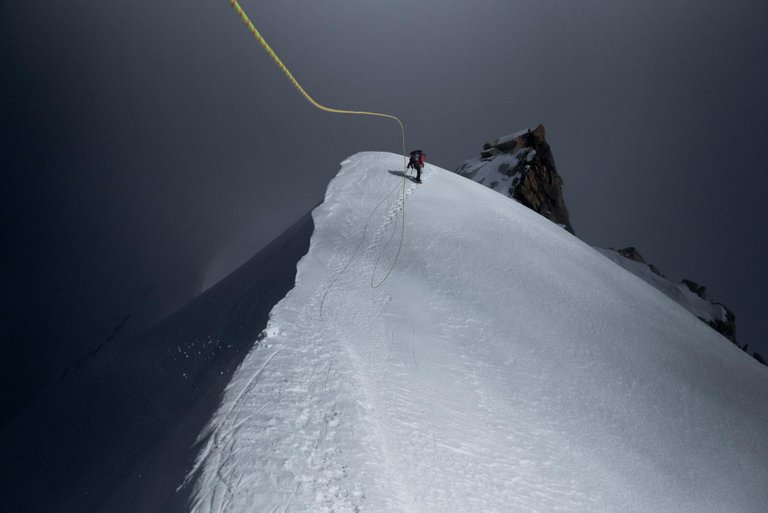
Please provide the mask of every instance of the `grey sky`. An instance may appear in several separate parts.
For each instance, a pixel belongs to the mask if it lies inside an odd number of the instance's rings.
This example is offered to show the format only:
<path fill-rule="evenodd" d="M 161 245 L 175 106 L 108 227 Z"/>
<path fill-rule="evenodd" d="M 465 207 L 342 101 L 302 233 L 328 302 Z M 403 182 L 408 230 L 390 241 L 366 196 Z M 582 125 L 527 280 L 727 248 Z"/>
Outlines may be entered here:
<path fill-rule="evenodd" d="M 4 68 L 2 89 L 3 221 L 3 340 L 10 350 L 3 376 L 18 389 L 21 376 L 33 377 L 15 397 L 31 397 L 38 384 L 105 339 L 125 315 L 132 314 L 124 333 L 192 297 L 212 262 L 221 270 L 244 260 L 319 202 L 340 161 L 354 152 L 369 150 L 399 151 L 399 134 L 391 121 L 331 115 L 314 110 L 290 86 L 243 27 L 226 0 L 192 3 L 175 0 L 151 3 L 42 0 L 0 3 L 0 53 Z M 478 153 L 483 141 L 544 122 L 565 187 L 565 195 L 577 236 L 599 247 L 634 245 L 672 278 L 687 277 L 708 286 L 710 297 L 728 304 L 737 314 L 738 340 L 766 352 L 768 289 L 766 216 L 762 201 L 768 191 L 767 3 L 756 0 L 610 2 L 606 1 L 260 1 L 244 0 L 241 5 L 315 99 L 331 106 L 389 112 L 404 119 L 409 147 L 423 147 L 434 164 L 451 169 Z"/>

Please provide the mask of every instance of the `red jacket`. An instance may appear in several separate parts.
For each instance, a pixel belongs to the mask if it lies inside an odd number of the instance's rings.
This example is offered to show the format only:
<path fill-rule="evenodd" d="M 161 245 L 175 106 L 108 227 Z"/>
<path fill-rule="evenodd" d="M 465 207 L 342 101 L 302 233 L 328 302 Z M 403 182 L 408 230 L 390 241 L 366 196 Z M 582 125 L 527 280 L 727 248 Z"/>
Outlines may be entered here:
<path fill-rule="evenodd" d="M 409 165 L 413 167 L 417 166 L 420 168 L 424 166 L 426 156 L 423 151 L 419 150 L 414 150 L 416 151 L 411 152 Z"/>

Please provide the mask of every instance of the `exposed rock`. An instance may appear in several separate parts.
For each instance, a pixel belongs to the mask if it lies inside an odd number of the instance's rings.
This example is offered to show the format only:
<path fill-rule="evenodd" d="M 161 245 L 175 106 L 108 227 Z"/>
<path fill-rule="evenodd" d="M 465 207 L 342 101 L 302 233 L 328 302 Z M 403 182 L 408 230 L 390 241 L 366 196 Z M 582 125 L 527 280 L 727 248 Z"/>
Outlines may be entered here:
<path fill-rule="evenodd" d="M 552 151 L 546 139 L 543 124 L 533 129 L 525 130 L 492 140 L 485 143 L 479 157 L 465 161 L 455 172 L 508 196 L 573 233 L 574 233 L 562 192 L 563 181 L 556 168 Z M 607 256 L 660 290 L 746 352 L 748 346 L 741 347 L 736 339 L 735 314 L 724 305 L 706 299 L 706 287 L 688 279 L 675 283 L 671 281 L 653 264 L 648 264 L 636 248 L 631 246 L 620 249 L 603 250 Z M 766 363 L 761 355 L 754 353 L 755 360 Z M 624 259 L 631 261 L 636 264 L 623 264 Z M 617 260 L 610 254 L 623 256 Z"/>
<path fill-rule="evenodd" d="M 656 266 L 652 264 L 648 264 L 644 258 L 640 253 L 635 247 L 627 247 L 621 249 L 615 250 L 622 256 L 628 259 L 647 265 L 652 272 L 661 277 L 666 278 Z"/>
<path fill-rule="evenodd" d="M 738 346 L 739 345 L 736 339 L 735 333 L 736 329 L 735 322 L 735 315 L 731 310 L 721 303 L 712 303 L 722 307 L 725 313 L 724 319 L 716 319 L 709 321 L 709 325 L 714 329 L 730 340 Z M 741 349 L 746 349 L 746 345 L 745 347 Z"/>
<path fill-rule="evenodd" d="M 480 155 L 484 159 L 488 159 L 493 157 L 501 153 L 500 149 L 494 148 L 488 148 L 490 149 L 483 150 Z"/>
<path fill-rule="evenodd" d="M 682 279 L 682 283 L 688 287 L 690 291 L 696 294 L 700 297 L 704 299 L 706 298 L 706 286 L 700 285 L 693 281 L 688 279 Z"/>
<path fill-rule="evenodd" d="M 557 171 L 550 147 L 546 140 L 544 125 L 540 125 L 533 130 L 527 130 L 496 139 L 485 143 L 479 158 L 468 160 L 457 169 L 456 173 L 476 181 L 512 198 L 566 229 L 570 232 L 574 233 L 562 192 L 563 180 Z"/>
<path fill-rule="evenodd" d="M 628 247 L 616 250 L 620 255 L 628 259 L 639 262 L 645 264 L 646 261 L 635 247 Z"/>
<path fill-rule="evenodd" d="M 721 303 L 706 300 L 706 287 L 688 279 L 683 279 L 678 283 L 674 283 L 666 278 L 654 265 L 649 264 L 635 247 L 627 247 L 619 250 L 606 250 L 638 264 L 624 264 L 614 258 L 613 260 L 629 271 L 643 279 L 679 303 L 700 319 L 746 352 L 747 346 L 741 347 L 736 339 L 735 314 L 727 307 Z M 641 269 L 650 269 L 656 276 L 652 276 Z"/>

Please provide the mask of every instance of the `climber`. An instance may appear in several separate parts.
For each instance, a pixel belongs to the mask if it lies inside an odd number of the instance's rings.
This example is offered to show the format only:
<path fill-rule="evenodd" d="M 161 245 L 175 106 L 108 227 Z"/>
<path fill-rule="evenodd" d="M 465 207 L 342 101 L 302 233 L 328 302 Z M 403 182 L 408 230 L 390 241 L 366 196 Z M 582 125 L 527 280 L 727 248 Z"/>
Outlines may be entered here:
<path fill-rule="evenodd" d="M 408 169 L 412 168 L 416 170 L 417 175 L 414 182 L 421 183 L 421 171 L 423 167 L 425 162 L 426 154 L 421 150 L 415 150 L 410 153 L 410 159 L 407 167 Z"/>

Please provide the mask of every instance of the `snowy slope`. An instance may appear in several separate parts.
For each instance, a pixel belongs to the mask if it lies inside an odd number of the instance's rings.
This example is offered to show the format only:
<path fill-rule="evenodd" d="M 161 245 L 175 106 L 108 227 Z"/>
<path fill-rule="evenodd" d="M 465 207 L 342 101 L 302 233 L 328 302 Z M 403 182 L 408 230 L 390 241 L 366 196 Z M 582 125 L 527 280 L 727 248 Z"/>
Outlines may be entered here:
<path fill-rule="evenodd" d="M 328 188 L 325 202 L 313 212 L 315 227 L 308 254 L 299 262 L 295 288 L 272 310 L 266 338 L 256 345 L 236 372 L 209 427 L 194 473 L 194 512 L 518 512 L 764 512 L 768 499 L 768 407 L 763 399 L 768 386 L 768 371 L 675 302 L 541 216 L 485 187 L 447 171 L 427 165 L 424 185 L 407 184 L 404 247 L 392 275 L 376 290 L 370 285 L 383 277 L 397 252 L 403 209 L 400 178 L 391 172 L 402 168 L 402 156 L 366 152 L 349 158 Z"/>
<path fill-rule="evenodd" d="M 653 272 L 648 264 L 632 260 L 624 257 L 616 251 L 609 249 L 595 248 L 602 254 L 614 262 L 656 288 L 675 301 L 699 318 L 707 322 L 712 321 L 727 322 L 727 310 L 721 305 L 704 299 L 693 292 L 683 283 L 675 283 Z"/>
<path fill-rule="evenodd" d="M 231 375 L 267 323 L 269 311 L 294 284 L 297 261 L 306 254 L 313 227 L 311 217 L 307 215 L 249 260 L 246 264 L 175 314 L 141 336 L 108 344 L 71 368 L 65 376 L 54 378 L 52 386 L 24 411 L 0 427 L 0 437 L 5 443 L 0 461 L 0 511 L 12 513 L 169 513 L 187 511 L 186 490 L 177 491 L 194 461 L 193 443 L 219 404 L 220 396 Z"/>

